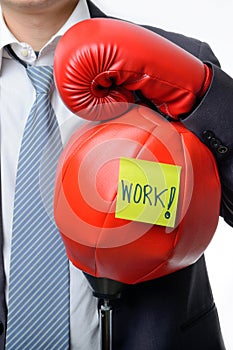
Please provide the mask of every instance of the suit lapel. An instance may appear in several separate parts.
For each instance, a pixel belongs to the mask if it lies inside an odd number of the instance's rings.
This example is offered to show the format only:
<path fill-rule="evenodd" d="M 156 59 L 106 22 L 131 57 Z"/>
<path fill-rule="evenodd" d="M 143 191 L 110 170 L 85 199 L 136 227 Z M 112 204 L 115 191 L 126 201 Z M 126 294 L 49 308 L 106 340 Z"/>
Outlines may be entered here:
<path fill-rule="evenodd" d="M 107 17 L 104 13 L 97 8 L 91 1 L 87 0 L 87 4 L 90 12 L 91 17 Z"/>

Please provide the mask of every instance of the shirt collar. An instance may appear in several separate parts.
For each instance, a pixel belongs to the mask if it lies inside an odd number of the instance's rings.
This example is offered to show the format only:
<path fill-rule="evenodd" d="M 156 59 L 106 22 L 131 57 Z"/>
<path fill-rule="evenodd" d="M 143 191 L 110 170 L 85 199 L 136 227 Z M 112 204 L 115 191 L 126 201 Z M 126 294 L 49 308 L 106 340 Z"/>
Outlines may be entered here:
<path fill-rule="evenodd" d="M 86 19 L 90 18 L 90 13 L 87 5 L 86 0 L 79 0 L 78 4 L 67 21 L 54 36 L 52 36 L 46 45 L 42 49 L 44 53 L 48 50 L 54 50 L 61 36 L 72 26 L 78 22 Z M 11 44 L 12 47 L 16 54 L 22 53 L 27 48 L 28 51 L 33 49 L 25 43 L 18 41 L 10 31 L 6 25 L 5 21 L 4 21 L 1 9 L 0 10 L 0 29 L 1 27 L 0 34 L 0 70 L 1 70 L 3 54 L 5 55 L 4 46 Z M 29 58 L 28 60 L 24 59 L 29 63 L 31 63 Z"/>

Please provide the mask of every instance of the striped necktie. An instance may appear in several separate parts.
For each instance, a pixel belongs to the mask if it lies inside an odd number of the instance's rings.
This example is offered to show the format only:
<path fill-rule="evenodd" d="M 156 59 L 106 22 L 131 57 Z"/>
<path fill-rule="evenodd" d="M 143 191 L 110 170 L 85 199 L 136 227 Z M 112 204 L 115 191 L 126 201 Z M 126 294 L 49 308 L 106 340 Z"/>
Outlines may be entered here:
<path fill-rule="evenodd" d="M 8 317 L 6 343 L 6 350 L 64 350 L 69 349 L 69 279 L 68 262 L 63 243 L 57 230 L 53 218 L 53 185 L 57 160 L 62 148 L 61 140 L 56 118 L 50 102 L 51 85 L 53 87 L 53 72 L 52 67 L 46 66 L 27 67 L 27 73 L 36 91 L 36 98 L 29 115 L 25 128 L 20 151 L 16 181 L 11 254 L 9 292 Z"/>

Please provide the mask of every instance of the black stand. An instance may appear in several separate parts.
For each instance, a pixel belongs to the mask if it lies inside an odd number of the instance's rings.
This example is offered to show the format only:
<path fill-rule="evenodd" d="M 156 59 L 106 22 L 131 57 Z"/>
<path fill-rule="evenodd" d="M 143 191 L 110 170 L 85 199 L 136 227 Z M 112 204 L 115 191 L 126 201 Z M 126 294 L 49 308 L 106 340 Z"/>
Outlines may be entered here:
<path fill-rule="evenodd" d="M 102 302 L 99 313 L 100 319 L 101 341 L 101 350 L 112 350 L 112 314 L 113 310 L 110 304 L 112 299 L 120 298 L 121 292 L 124 288 L 124 284 L 120 282 L 106 278 L 100 278 L 94 277 L 85 273 L 84 274 L 91 286 L 93 290 L 93 295 L 101 300 Z"/>
<path fill-rule="evenodd" d="M 104 299 L 104 301 L 103 305 L 101 305 L 99 313 L 100 313 L 100 320 L 101 338 L 101 350 L 112 350 L 112 310 L 109 299 Z"/>

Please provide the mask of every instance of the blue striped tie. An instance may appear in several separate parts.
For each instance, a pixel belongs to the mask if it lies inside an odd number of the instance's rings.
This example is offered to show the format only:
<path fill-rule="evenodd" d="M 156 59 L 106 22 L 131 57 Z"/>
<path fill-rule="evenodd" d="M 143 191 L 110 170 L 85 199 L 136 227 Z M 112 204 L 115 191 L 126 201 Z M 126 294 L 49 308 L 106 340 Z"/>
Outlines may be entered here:
<path fill-rule="evenodd" d="M 6 346 L 6 350 L 64 350 L 69 349 L 69 282 L 68 261 L 65 254 L 64 246 L 53 220 L 53 185 L 57 160 L 62 148 L 61 140 L 56 118 L 50 102 L 50 94 L 53 83 L 53 72 L 52 67 L 46 66 L 28 67 L 27 72 L 36 91 L 36 100 L 33 105 L 25 127 L 19 158 L 16 183 L 12 240 L 9 291 L 9 301 Z"/>

